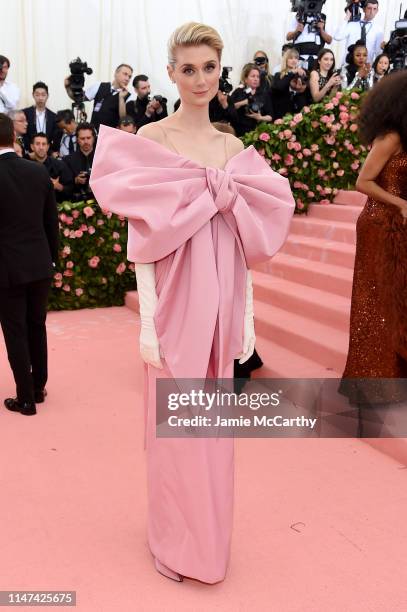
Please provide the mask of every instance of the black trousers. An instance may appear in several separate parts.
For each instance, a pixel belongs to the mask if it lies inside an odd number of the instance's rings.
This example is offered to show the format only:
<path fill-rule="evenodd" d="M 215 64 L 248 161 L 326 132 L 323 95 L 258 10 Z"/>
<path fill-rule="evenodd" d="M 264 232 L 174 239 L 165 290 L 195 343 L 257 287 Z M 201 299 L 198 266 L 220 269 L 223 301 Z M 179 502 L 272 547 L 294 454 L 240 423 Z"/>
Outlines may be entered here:
<path fill-rule="evenodd" d="M 34 402 L 34 391 L 43 389 L 47 381 L 48 374 L 47 363 L 47 351 L 46 320 L 48 296 L 52 279 L 48 278 L 7 288 L 0 288 L 0 321 L 5 341 L 8 357 L 16 385 L 17 397 L 20 402 Z"/>

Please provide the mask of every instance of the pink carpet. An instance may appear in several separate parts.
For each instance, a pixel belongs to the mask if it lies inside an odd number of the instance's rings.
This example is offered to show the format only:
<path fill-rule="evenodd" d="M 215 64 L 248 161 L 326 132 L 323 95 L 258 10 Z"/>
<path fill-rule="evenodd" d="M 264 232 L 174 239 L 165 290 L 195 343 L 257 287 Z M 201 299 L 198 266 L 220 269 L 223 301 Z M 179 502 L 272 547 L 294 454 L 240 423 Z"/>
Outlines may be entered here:
<path fill-rule="evenodd" d="M 280 612 L 398 612 L 406 609 L 407 589 L 405 516 L 407 511 L 406 467 L 358 440 L 236 439 L 236 498 L 232 556 L 227 580 L 211 587 L 188 579 L 179 585 L 156 573 L 146 540 L 146 488 L 143 443 L 142 368 L 137 349 L 137 316 L 127 307 L 52 313 L 49 318 L 50 376 L 47 403 L 38 406 L 39 415 L 27 418 L 0 408 L 1 426 L 0 589 L 77 590 L 77 610 L 85 612 L 129 612 L 140 611 L 193 612 L 270 610 Z M 14 393 L 3 344 L 0 344 L 0 399 Z"/>

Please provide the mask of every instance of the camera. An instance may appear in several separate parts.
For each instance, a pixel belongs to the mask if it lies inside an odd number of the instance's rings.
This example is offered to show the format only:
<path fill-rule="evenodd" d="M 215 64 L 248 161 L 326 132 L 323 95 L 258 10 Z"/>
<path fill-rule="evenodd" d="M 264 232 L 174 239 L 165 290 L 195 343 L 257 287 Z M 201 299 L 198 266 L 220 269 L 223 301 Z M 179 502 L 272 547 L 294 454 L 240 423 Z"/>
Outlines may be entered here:
<path fill-rule="evenodd" d="M 367 0 L 353 0 L 350 4 L 348 3 L 345 9 L 345 11 L 346 11 L 350 10 L 351 14 L 350 22 L 356 22 L 360 21 L 362 17 L 361 10 L 361 9 L 365 9 L 367 2 Z"/>
<path fill-rule="evenodd" d="M 299 80 L 304 85 L 308 84 L 309 78 L 307 74 L 303 75 L 299 75 L 298 73 L 294 72 L 288 72 L 288 75 L 292 78 L 290 79 L 294 79 L 297 81 Z"/>
<path fill-rule="evenodd" d="M 246 108 L 246 112 L 257 112 L 255 113 L 261 112 L 262 107 L 265 106 L 263 102 L 258 100 L 252 93 L 250 87 L 248 87 L 243 90 L 246 94 L 246 98 L 248 99 L 248 104 Z"/>
<path fill-rule="evenodd" d="M 264 66 L 267 62 L 266 58 L 262 57 L 259 57 L 254 59 L 254 64 L 255 62 L 256 66 L 260 67 Z"/>
<path fill-rule="evenodd" d="M 322 14 L 322 8 L 326 0 L 291 0 L 292 6 L 291 11 L 297 13 L 296 18 L 298 22 L 308 26 L 309 33 L 320 33 L 317 25 L 319 22 L 324 21 Z"/>
<path fill-rule="evenodd" d="M 76 104 L 84 103 L 83 102 L 85 98 L 84 89 L 84 82 L 85 84 L 84 74 L 92 75 L 93 71 L 89 66 L 78 57 L 69 64 L 70 72 L 69 82 L 72 93 Z"/>
<path fill-rule="evenodd" d="M 218 87 L 221 92 L 225 94 L 229 94 L 233 89 L 233 85 L 230 83 L 229 78 L 229 74 L 232 70 L 232 67 L 226 66 L 222 68 L 222 72 L 219 81 L 219 87 Z"/>
<path fill-rule="evenodd" d="M 155 100 L 161 104 L 166 104 L 167 102 L 167 98 L 166 98 L 161 95 L 155 95 L 151 98 L 154 100 Z"/>
<path fill-rule="evenodd" d="M 392 67 L 392 72 L 407 68 L 407 18 L 396 21 L 394 31 L 391 33 L 389 41 L 384 48 L 384 52 L 389 56 Z"/>

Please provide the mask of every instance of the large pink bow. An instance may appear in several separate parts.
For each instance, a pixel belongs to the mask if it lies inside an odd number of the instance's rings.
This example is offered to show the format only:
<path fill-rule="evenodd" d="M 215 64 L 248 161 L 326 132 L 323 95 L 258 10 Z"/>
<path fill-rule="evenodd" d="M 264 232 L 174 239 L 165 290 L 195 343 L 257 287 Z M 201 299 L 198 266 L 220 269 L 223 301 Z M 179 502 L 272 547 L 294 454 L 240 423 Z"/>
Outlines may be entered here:
<path fill-rule="evenodd" d="M 241 351 L 242 343 L 246 269 L 273 256 L 285 242 L 294 208 L 294 202 L 287 179 L 274 172 L 252 146 L 229 160 L 224 169 L 206 168 L 171 151 L 151 140 L 102 126 L 94 159 L 90 183 L 99 205 L 103 208 L 127 217 L 129 221 L 128 259 L 138 263 L 156 262 L 157 291 L 159 298 L 155 319 L 158 337 L 170 370 L 176 378 L 205 378 L 211 358 L 215 375 L 220 377 L 231 360 Z"/>

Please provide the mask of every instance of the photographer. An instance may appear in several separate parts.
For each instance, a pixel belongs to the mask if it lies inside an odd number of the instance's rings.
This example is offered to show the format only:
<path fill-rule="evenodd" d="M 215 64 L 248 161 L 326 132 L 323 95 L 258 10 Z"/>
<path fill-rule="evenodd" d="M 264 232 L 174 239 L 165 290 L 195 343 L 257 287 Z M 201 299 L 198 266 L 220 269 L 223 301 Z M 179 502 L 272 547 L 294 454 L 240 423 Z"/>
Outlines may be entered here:
<path fill-rule="evenodd" d="M 335 71 L 335 57 L 332 51 L 328 49 L 321 49 L 315 62 L 314 68 L 311 72 L 309 85 L 312 98 L 315 103 L 319 102 L 325 97 L 329 95 L 332 96 L 337 92 L 338 88 L 341 84 L 341 80 L 340 71 Z"/>
<path fill-rule="evenodd" d="M 69 155 L 63 159 L 67 166 L 71 174 L 71 182 L 75 199 L 82 199 L 92 197 L 92 193 L 89 186 L 89 179 L 93 161 L 96 137 L 96 133 L 92 124 L 83 122 L 78 125 L 76 132 L 76 136 L 78 148 L 73 154 Z"/>
<path fill-rule="evenodd" d="M 0 113 L 9 113 L 9 111 L 16 110 L 20 96 L 20 91 L 17 85 L 8 80 L 7 77 L 10 66 L 10 62 L 8 58 L 0 54 Z"/>
<path fill-rule="evenodd" d="M 8 113 L 9 118 L 13 121 L 14 130 L 15 134 L 15 141 L 19 143 L 23 151 L 23 157 L 28 158 L 28 151 L 25 146 L 25 138 L 28 128 L 28 124 L 26 116 L 23 110 L 13 110 Z"/>
<path fill-rule="evenodd" d="M 129 83 L 132 76 L 133 70 L 128 64 L 120 64 L 115 70 L 113 82 L 98 82 L 89 87 L 85 91 L 85 101 L 89 101 L 94 100 L 94 105 L 91 122 L 97 131 L 101 124 L 116 128 L 120 120 L 119 109 L 119 99 L 126 101 L 130 94 L 127 89 Z M 77 101 L 71 87 L 71 78 L 69 75 L 64 82 L 67 93 L 72 100 Z"/>
<path fill-rule="evenodd" d="M 126 115 L 133 117 L 137 129 L 146 124 L 160 120 L 168 116 L 167 108 L 166 104 L 167 100 L 161 96 L 157 95 L 150 100 L 151 88 L 147 75 L 139 74 L 133 80 L 134 94 L 131 94 L 126 104 L 122 104 L 120 108 L 120 115 L 123 119 Z"/>
<path fill-rule="evenodd" d="M 332 43 L 332 36 L 325 31 L 326 19 L 326 15 L 322 13 L 307 13 L 307 7 L 291 17 L 290 31 L 286 34 L 286 40 L 292 42 L 299 53 L 301 60 L 305 60 L 310 70 L 314 58 L 316 58 L 323 45 Z"/>
<path fill-rule="evenodd" d="M 362 41 L 366 46 L 368 50 L 368 60 L 371 65 L 375 58 L 382 50 L 382 44 L 384 36 L 382 28 L 374 21 L 379 9 L 378 0 L 368 0 L 365 2 L 359 2 L 359 0 L 355 0 L 348 5 L 345 14 L 345 21 L 335 32 L 334 39 L 338 41 L 345 40 L 345 48 L 347 49 L 358 41 Z M 352 5 L 363 6 L 364 15 L 362 20 L 352 21 Z"/>
<path fill-rule="evenodd" d="M 238 137 L 255 129 L 259 122 L 271 122 L 273 112 L 270 94 L 261 90 L 260 85 L 260 72 L 258 67 L 252 63 L 248 63 L 243 68 L 241 75 L 241 85 L 234 90 L 231 96 L 231 99 L 237 112 L 236 117 L 232 123 Z"/>
<path fill-rule="evenodd" d="M 254 53 L 253 59 L 253 63 L 259 68 L 260 74 L 260 88 L 268 92 L 270 91 L 273 79 L 269 67 L 269 60 L 267 55 L 263 50 L 259 50 Z"/>
<path fill-rule="evenodd" d="M 372 67 L 373 77 L 373 84 L 375 84 L 379 81 L 390 72 L 390 59 L 387 54 L 383 53 L 378 55 L 375 60 Z"/>
<path fill-rule="evenodd" d="M 274 77 L 272 89 L 274 112 L 274 119 L 282 118 L 288 113 L 298 113 L 309 102 L 308 87 L 308 80 L 306 71 L 299 66 L 299 52 L 294 48 L 286 51 L 282 59 L 281 72 L 277 72 Z"/>
<path fill-rule="evenodd" d="M 27 132 L 24 138 L 25 144 L 25 148 L 29 151 L 32 140 L 32 136 L 37 133 L 44 133 L 47 135 L 49 142 L 54 144 L 54 139 L 58 142 L 58 129 L 56 123 L 56 114 L 46 106 L 49 96 L 48 87 L 43 81 L 38 81 L 33 86 L 32 94 L 34 101 L 34 105 L 23 109 L 27 119 L 28 125 Z"/>
<path fill-rule="evenodd" d="M 366 45 L 361 41 L 358 42 L 350 46 L 346 58 L 346 64 L 342 69 L 341 73 L 343 90 L 356 88 L 364 90 L 370 89 L 373 84 L 373 73 L 371 65 L 368 62 L 368 51 Z"/>
<path fill-rule="evenodd" d="M 72 184 L 69 170 L 65 163 L 48 155 L 50 147 L 50 143 L 48 135 L 43 132 L 38 132 L 32 135 L 30 147 L 32 152 L 31 159 L 36 162 L 42 164 L 47 170 L 53 185 L 57 202 L 62 202 L 70 198 L 72 194 Z"/>
<path fill-rule="evenodd" d="M 77 148 L 76 133 L 77 126 L 73 112 L 69 109 L 57 111 L 57 113 L 55 121 L 59 131 L 58 140 L 55 138 L 53 145 L 58 145 L 55 147 L 59 152 L 59 157 L 62 158 L 75 152 Z"/>

